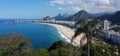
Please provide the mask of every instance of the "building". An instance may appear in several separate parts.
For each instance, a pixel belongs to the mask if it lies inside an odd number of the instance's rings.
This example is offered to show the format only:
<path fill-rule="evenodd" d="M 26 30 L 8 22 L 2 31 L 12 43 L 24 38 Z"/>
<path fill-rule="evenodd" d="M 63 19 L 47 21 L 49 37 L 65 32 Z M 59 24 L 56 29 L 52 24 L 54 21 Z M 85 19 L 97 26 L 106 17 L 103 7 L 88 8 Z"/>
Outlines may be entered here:
<path fill-rule="evenodd" d="M 108 20 L 104 20 L 104 30 L 107 31 L 108 31 L 110 27 L 109 28 L 110 24 Z"/>

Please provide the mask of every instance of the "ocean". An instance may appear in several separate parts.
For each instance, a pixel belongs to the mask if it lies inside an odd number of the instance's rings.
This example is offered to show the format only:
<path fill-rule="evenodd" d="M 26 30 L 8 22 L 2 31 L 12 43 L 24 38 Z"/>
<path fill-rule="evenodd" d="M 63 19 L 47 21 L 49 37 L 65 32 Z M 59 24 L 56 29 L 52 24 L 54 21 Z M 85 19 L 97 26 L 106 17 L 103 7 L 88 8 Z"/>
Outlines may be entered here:
<path fill-rule="evenodd" d="M 11 23 L 7 24 L 9 23 L 6 24 L 5 22 L 10 20 L 0 20 L 0 34 L 7 34 L 9 32 L 13 32 L 11 33 L 17 34 L 18 33 L 27 38 L 29 38 L 32 44 L 35 49 L 44 48 L 48 48 L 55 42 L 61 40 L 66 41 L 66 39 L 64 37 L 59 31 L 56 27 L 49 25 L 45 24 L 41 24 L 27 23 Z"/>

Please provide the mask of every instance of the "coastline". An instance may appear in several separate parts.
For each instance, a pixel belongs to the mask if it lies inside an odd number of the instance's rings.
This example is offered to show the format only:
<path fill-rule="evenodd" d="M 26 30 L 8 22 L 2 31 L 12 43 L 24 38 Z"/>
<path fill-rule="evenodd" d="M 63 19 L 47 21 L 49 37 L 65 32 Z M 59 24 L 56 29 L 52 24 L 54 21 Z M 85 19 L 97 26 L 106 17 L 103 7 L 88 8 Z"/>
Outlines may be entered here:
<path fill-rule="evenodd" d="M 58 31 L 62 38 L 64 38 L 68 43 L 72 43 L 71 42 L 70 38 L 69 40 L 68 37 L 63 34 L 60 29 L 56 27 Z M 55 26 L 54 25 L 54 27 L 55 27 Z"/>
<path fill-rule="evenodd" d="M 39 24 L 44 24 L 49 25 L 55 27 L 58 31 L 58 32 L 62 38 L 63 38 L 69 43 L 71 43 L 71 40 L 62 32 L 60 28 L 56 26 L 57 24 L 45 23 L 41 23 Z"/>
<path fill-rule="evenodd" d="M 75 31 L 75 29 L 72 29 L 62 25 L 57 24 L 45 23 L 41 23 L 39 24 L 44 24 L 53 26 L 58 29 L 59 32 L 62 38 L 66 38 L 64 39 L 69 43 L 71 43 L 71 40 L 74 35 Z M 80 46 L 81 42 L 80 44 L 80 41 L 85 39 L 81 39 L 83 38 L 85 34 L 81 34 L 79 35 L 73 40 L 72 44 L 75 46 Z M 83 43 L 82 41 L 82 44 L 86 43 L 86 39 Z"/>

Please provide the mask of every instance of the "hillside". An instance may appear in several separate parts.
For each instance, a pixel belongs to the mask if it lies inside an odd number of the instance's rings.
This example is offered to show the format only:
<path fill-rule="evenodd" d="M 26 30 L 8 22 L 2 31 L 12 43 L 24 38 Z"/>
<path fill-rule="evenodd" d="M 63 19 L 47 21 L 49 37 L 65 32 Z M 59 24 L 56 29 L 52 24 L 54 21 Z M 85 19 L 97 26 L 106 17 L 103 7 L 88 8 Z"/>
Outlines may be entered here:
<path fill-rule="evenodd" d="M 94 19 L 94 17 L 90 14 L 83 10 L 80 11 L 73 15 L 67 18 L 66 19 L 66 20 L 73 21 L 77 21 L 81 19 Z"/>
<path fill-rule="evenodd" d="M 119 24 L 120 26 L 120 11 L 118 11 L 114 14 L 110 15 L 111 14 L 106 14 L 102 16 L 96 17 L 96 19 L 104 20 L 108 20 L 112 22 L 112 23 Z"/>

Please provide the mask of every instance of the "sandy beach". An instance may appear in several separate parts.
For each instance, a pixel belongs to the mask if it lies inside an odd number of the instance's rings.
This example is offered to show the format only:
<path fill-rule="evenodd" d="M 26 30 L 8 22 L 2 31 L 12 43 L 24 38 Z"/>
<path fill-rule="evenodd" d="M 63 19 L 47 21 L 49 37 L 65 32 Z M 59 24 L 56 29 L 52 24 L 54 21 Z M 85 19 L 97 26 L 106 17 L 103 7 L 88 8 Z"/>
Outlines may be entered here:
<path fill-rule="evenodd" d="M 59 25 L 59 24 L 50 24 L 50 23 L 47 23 L 48 25 L 51 25 L 55 27 L 61 31 L 62 34 L 66 36 L 66 37 L 70 42 L 73 36 L 74 36 L 74 33 L 75 33 L 75 29 L 72 29 L 62 25 Z M 86 38 L 84 38 L 85 37 L 85 34 L 83 33 L 77 36 L 73 41 L 73 45 L 77 46 L 84 45 L 86 43 L 87 40 L 86 40 Z M 45 23 L 46 24 L 46 23 Z"/>

